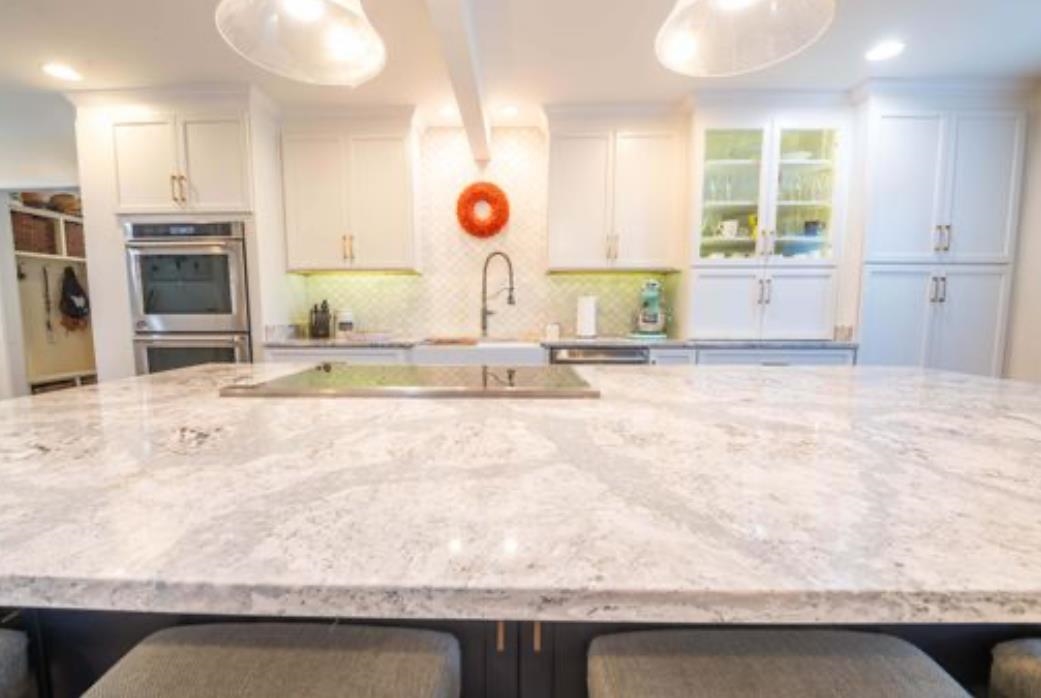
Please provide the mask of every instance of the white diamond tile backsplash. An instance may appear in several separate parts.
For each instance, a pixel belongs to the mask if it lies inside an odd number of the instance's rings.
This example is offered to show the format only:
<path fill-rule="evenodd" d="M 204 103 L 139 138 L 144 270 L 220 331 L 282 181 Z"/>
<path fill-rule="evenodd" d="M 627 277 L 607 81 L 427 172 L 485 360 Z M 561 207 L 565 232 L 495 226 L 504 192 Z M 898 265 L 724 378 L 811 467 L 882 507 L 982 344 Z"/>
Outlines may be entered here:
<path fill-rule="evenodd" d="M 564 334 L 573 334 L 577 299 L 585 294 L 599 297 L 599 330 L 602 335 L 624 335 L 632 330 L 642 284 L 648 279 L 666 280 L 655 274 L 547 274 L 547 215 L 548 145 L 545 135 L 537 129 L 495 129 L 492 140 L 493 158 L 485 167 L 474 162 L 462 129 L 431 129 L 422 138 L 418 221 L 421 247 L 422 275 L 362 273 L 318 274 L 306 277 L 307 307 L 327 299 L 334 310 L 352 309 L 360 332 L 389 332 L 413 338 L 475 336 L 480 333 L 481 274 L 488 253 L 505 251 L 514 262 L 517 305 L 508 306 L 504 292 L 491 299 L 490 335 L 494 337 L 539 337 L 547 323 L 561 323 Z M 490 239 L 477 239 L 463 232 L 456 219 L 456 201 L 463 188 L 476 181 L 490 181 L 501 187 L 510 199 L 511 220 L 502 233 Z M 506 286 L 506 266 L 502 259 L 494 259 L 489 276 L 490 296 Z M 299 309 L 299 320 L 306 318 L 306 308 Z"/>

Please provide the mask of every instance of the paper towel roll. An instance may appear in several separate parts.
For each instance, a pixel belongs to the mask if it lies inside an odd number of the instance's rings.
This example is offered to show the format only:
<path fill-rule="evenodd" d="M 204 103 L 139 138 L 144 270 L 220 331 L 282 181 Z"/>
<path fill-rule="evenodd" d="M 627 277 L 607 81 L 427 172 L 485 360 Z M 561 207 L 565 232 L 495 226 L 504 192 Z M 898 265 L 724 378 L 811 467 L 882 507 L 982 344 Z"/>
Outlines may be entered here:
<path fill-rule="evenodd" d="M 576 336 L 586 338 L 595 338 L 597 335 L 597 297 L 593 296 L 583 296 L 578 299 L 576 326 Z"/>

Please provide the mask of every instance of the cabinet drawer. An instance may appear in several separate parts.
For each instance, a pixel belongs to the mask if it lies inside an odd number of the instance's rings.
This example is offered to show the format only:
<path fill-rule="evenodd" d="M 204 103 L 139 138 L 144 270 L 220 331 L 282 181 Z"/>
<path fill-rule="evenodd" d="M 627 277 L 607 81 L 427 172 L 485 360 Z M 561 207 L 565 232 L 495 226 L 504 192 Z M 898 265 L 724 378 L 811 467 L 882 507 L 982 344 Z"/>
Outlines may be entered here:
<path fill-rule="evenodd" d="M 855 364 L 855 353 L 852 349 L 810 350 L 698 350 L 697 355 L 697 365 L 735 365 L 792 366 L 802 365 L 807 366 L 820 365 L 829 366 L 851 366 Z"/>

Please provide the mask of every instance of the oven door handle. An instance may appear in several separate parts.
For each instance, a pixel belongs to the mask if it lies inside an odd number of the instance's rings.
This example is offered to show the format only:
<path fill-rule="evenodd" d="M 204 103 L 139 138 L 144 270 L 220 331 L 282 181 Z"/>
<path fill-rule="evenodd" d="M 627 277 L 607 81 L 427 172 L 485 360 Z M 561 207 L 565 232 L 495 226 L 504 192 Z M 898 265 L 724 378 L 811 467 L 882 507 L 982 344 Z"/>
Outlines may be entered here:
<path fill-rule="evenodd" d="M 159 347 L 223 346 L 232 347 L 238 347 L 246 345 L 248 341 L 248 335 L 199 334 L 183 335 L 174 336 L 161 334 L 136 334 L 133 342 Z"/>
<path fill-rule="evenodd" d="M 241 240 L 218 238 L 195 238 L 188 240 L 133 240 L 125 242 L 128 249 L 143 249 L 148 250 L 166 248 L 174 249 L 195 248 L 210 248 L 214 247 L 227 248 L 237 245 L 241 245 Z"/>

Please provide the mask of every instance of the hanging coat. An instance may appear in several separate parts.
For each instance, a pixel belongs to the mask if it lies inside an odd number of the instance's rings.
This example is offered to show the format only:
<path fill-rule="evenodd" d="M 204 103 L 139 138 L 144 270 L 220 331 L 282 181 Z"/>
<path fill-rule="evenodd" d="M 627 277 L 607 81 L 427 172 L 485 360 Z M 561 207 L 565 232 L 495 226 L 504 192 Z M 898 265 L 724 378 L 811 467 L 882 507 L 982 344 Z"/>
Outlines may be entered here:
<path fill-rule="evenodd" d="M 89 300 L 72 267 L 66 267 L 63 275 L 61 297 L 59 304 L 62 325 L 69 331 L 87 328 L 90 312 L 90 305 Z"/>

